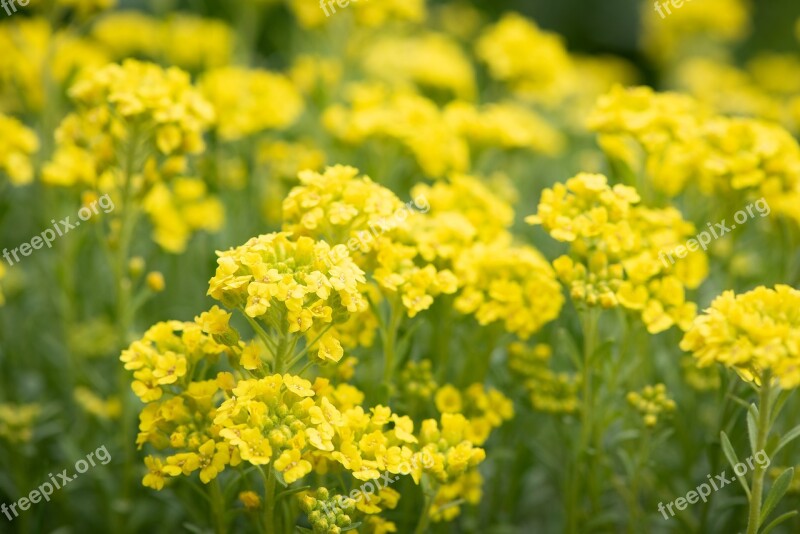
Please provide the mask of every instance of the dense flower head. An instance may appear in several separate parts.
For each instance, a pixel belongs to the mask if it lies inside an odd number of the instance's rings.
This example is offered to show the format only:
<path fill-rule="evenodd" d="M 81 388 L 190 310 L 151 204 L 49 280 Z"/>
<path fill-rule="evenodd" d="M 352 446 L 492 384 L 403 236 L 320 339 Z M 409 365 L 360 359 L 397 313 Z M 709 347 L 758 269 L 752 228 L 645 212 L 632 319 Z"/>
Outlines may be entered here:
<path fill-rule="evenodd" d="M 632 391 L 627 394 L 626 399 L 631 406 L 637 411 L 642 418 L 644 423 L 648 427 L 655 427 L 660 416 L 668 414 L 675 411 L 676 405 L 674 401 L 668 396 L 665 384 L 659 383 L 660 384 L 646 386 L 640 391 Z"/>
<path fill-rule="evenodd" d="M 465 314 L 473 314 L 481 325 L 487 325 L 496 321 L 502 321 L 506 329 L 524 339 L 528 338 L 545 324 L 559 316 L 564 300 L 561 288 L 550 265 L 534 247 L 497 244 L 487 245 L 480 243 L 462 253 L 456 262 L 455 270 L 461 289 L 454 303 L 455 310 Z"/>
<path fill-rule="evenodd" d="M 7 112 L 41 112 L 45 105 L 45 79 L 50 79 L 62 86 L 70 83 L 75 75 L 104 66 L 110 59 L 106 53 L 91 40 L 80 36 L 69 30 L 55 30 L 44 17 L 17 17 L 12 23 L 0 24 L 0 47 L 3 51 L 0 61 L 0 110 Z"/>
<path fill-rule="evenodd" d="M 272 464 L 282 475 L 285 482 L 290 484 L 311 472 L 310 450 L 331 450 L 333 430 L 321 409 L 316 406 L 312 398 L 315 394 L 310 382 L 297 376 L 276 374 L 257 380 L 241 380 L 232 391 L 233 395 L 218 408 L 214 422 L 221 427 L 220 434 L 228 444 L 237 448 L 243 460 L 255 465 Z"/>
<path fill-rule="evenodd" d="M 422 258 L 439 266 L 451 268 L 456 259 L 462 252 L 478 242 L 502 241 L 510 239 L 509 230 L 514 220 L 514 212 L 511 206 L 494 192 L 484 181 L 472 176 L 453 174 L 445 180 L 438 181 L 430 185 L 422 183 L 415 186 L 412 190 L 412 197 L 419 200 L 424 199 L 423 207 L 425 215 L 413 217 L 411 221 L 413 239 Z"/>
<path fill-rule="evenodd" d="M 161 153 L 167 155 L 198 152 L 204 149 L 202 134 L 214 120 L 214 112 L 210 105 L 192 85 L 188 74 L 175 67 L 164 69 L 155 64 L 126 59 L 120 64 L 111 64 L 78 81 L 70 90 L 70 96 L 85 114 L 92 113 L 94 118 L 99 120 L 108 133 L 115 136 L 120 135 L 119 128 L 137 123 L 154 128 L 155 143 Z"/>
<path fill-rule="evenodd" d="M 217 379 L 190 383 L 183 392 L 148 404 L 140 414 L 139 435 L 136 442 L 141 449 L 146 443 L 162 453 L 146 456 L 144 461 L 148 471 L 143 480 L 143 485 L 156 490 L 163 489 L 167 480 L 181 475 L 189 476 L 198 471 L 202 483 L 207 484 L 228 467 L 235 467 L 242 462 L 238 449 L 225 442 L 220 435 L 220 426 L 215 424 L 216 408 L 220 398 L 225 396 L 223 385 L 228 379 L 221 377 Z"/>
<path fill-rule="evenodd" d="M 364 311 L 368 305 L 358 288 L 366 281 L 364 273 L 353 261 L 344 245 L 330 246 L 326 243 L 303 236 L 295 238 L 292 234 L 283 232 L 264 235 L 251 239 L 243 245 L 225 252 L 218 252 L 218 266 L 215 276 L 210 280 L 208 294 L 231 309 L 241 309 L 248 317 L 261 320 L 280 331 L 303 334 L 312 329 L 335 322 L 343 322 L 352 314 Z M 330 335 L 320 340 L 318 355 L 321 360 L 339 361 L 343 353 L 340 342 Z"/>
<path fill-rule="evenodd" d="M 217 198 L 208 194 L 205 182 L 196 178 L 176 177 L 170 184 L 156 183 L 150 190 L 142 203 L 143 210 L 149 215 L 154 227 L 154 239 L 164 250 L 175 253 L 183 252 L 189 239 L 194 232 L 200 230 L 214 232 L 220 229 L 224 220 L 224 208 Z"/>
<path fill-rule="evenodd" d="M 370 40 L 370 44 L 365 51 L 363 61 L 364 68 L 370 76 L 400 87 L 410 83 L 415 84 L 422 89 L 428 88 L 452 93 L 455 97 L 470 100 L 475 96 L 475 76 L 471 63 L 457 43 L 444 35 L 429 33 L 418 36 L 388 36 Z"/>
<path fill-rule="evenodd" d="M 483 478 L 478 469 L 471 469 L 450 483 L 441 485 L 436 493 L 429 513 L 433 522 L 453 521 L 461 512 L 463 504 L 478 505 L 483 494 L 482 488 Z"/>
<path fill-rule="evenodd" d="M 284 75 L 257 69 L 252 70 L 236 67 L 225 67 L 209 71 L 202 78 L 199 87 L 204 96 L 214 107 L 217 117 L 216 128 L 222 140 L 235 140 L 271 129 L 282 129 L 291 125 L 298 117 L 303 109 L 303 100 L 291 82 Z"/>
<path fill-rule="evenodd" d="M 438 387 L 432 371 L 432 364 L 430 360 L 425 359 L 418 362 L 417 361 L 409 360 L 401 371 L 398 386 L 402 397 L 405 398 L 428 401 L 434 394 Z"/>
<path fill-rule="evenodd" d="M 744 381 L 759 383 L 767 374 L 784 389 L 791 389 L 800 385 L 800 354 L 797 349 L 800 345 L 800 291 L 786 285 L 777 285 L 773 288 L 761 286 L 737 296 L 733 291 L 725 291 L 712 302 L 709 308 L 696 318 L 690 330 L 686 332 L 680 346 L 682 350 L 693 352 L 698 366 L 704 367 L 719 363 L 736 371 Z"/>
<path fill-rule="evenodd" d="M 192 71 L 198 71 L 225 66 L 231 62 L 236 37 L 230 27 L 220 20 L 199 17 L 185 13 L 174 14 L 163 21 L 138 11 L 116 11 L 101 18 L 92 26 L 91 33 L 92 37 L 101 44 L 100 48 L 107 51 L 116 61 L 127 57 L 142 57 L 153 61 L 162 60 L 169 64 Z"/>
<path fill-rule="evenodd" d="M 462 392 L 450 384 L 446 384 L 437 390 L 434 399 L 437 409 L 442 414 L 461 414 L 468 420 L 469 426 L 466 439 L 477 445 L 484 444 L 492 430 L 501 426 L 503 422 L 512 419 L 514 415 L 513 403 L 498 390 L 491 388 L 487 389 L 480 383 L 473 383 Z"/>
<path fill-rule="evenodd" d="M 724 44 L 735 43 L 748 35 L 750 29 L 751 3 L 747 0 L 711 0 L 682 2 L 679 7 L 666 1 L 654 4 L 649 0 L 642 2 L 643 36 L 643 47 L 648 54 L 659 62 L 673 61 L 699 47 L 714 49 Z"/>
<path fill-rule="evenodd" d="M 363 82 L 346 87 L 346 104 L 337 103 L 327 108 L 322 115 L 322 122 L 327 131 L 336 138 L 350 145 L 360 145 L 369 140 L 389 139 L 398 143 L 411 153 L 421 170 L 428 176 L 441 177 L 451 172 L 467 172 L 470 164 L 468 143 L 447 120 L 445 112 L 433 101 L 408 89 L 389 90 L 384 84 Z"/>
<path fill-rule="evenodd" d="M 669 196 L 676 196 L 692 185 L 703 195 L 730 197 L 739 190 L 752 197 L 763 196 L 779 213 L 795 216 L 789 207 L 797 202 L 800 185 L 800 146 L 790 133 L 778 125 L 752 118 L 731 118 L 714 115 L 706 108 L 690 97 L 673 93 L 657 93 L 646 87 L 626 89 L 617 87 L 600 99 L 588 122 L 590 128 L 600 133 L 600 144 L 611 157 L 624 162 L 635 172 L 644 172 L 655 189 Z"/>
<path fill-rule="evenodd" d="M 388 189 L 372 181 L 369 177 L 359 176 L 356 168 L 343 166 L 328 167 L 323 174 L 310 171 L 300 173 L 300 185 L 292 190 L 284 202 L 284 229 L 302 235 L 309 235 L 352 251 L 355 261 L 366 271 L 372 273 L 372 278 L 384 292 L 398 296 L 410 317 L 429 308 L 435 296 L 456 292 L 456 279 L 450 270 L 438 270 L 432 265 L 416 261 L 419 254 L 410 231 L 410 220 L 419 215 L 411 206 L 421 209 L 426 209 L 423 197 L 405 205 Z"/>
<path fill-rule="evenodd" d="M 562 37 L 557 34 L 541 30 L 535 22 L 515 13 L 508 13 L 501 18 L 499 22 L 485 30 L 476 43 L 476 54 L 488 67 L 492 77 L 508 84 L 512 90 L 526 96 L 550 100 L 560 98 L 559 94 L 564 88 L 564 73 L 571 68 L 571 61 Z"/>
<path fill-rule="evenodd" d="M 570 253 L 556 259 L 553 264 L 560 279 L 568 286 L 572 299 L 590 306 L 614 307 L 618 305 L 639 312 L 651 333 L 661 332 L 676 324 L 685 330 L 696 313 L 696 306 L 685 298 L 685 288 L 695 289 L 709 273 L 705 252 L 698 249 L 689 253 L 684 262 L 668 263 L 665 256 L 695 234 L 694 226 L 683 219 L 675 208 L 651 209 L 638 205 L 640 198 L 635 189 L 621 185 L 610 186 L 604 175 L 581 173 L 563 184 L 559 183 L 543 191 L 537 214 L 526 219 L 530 224 L 540 224 L 554 239 L 570 244 Z"/>
<path fill-rule="evenodd" d="M 531 108 L 520 103 L 512 102 L 492 103 L 477 107 L 465 102 L 455 101 L 445 107 L 445 119 L 452 128 L 478 149 L 489 147 L 498 147 L 502 149 L 523 149 L 549 156 L 555 156 L 563 151 L 565 143 L 563 136 L 553 125 Z"/>
<path fill-rule="evenodd" d="M 578 396 L 581 381 L 579 375 L 563 372 L 556 372 L 551 368 L 552 348 L 545 344 L 538 344 L 532 347 L 520 342 L 514 342 L 507 347 L 509 369 L 522 380 L 524 386 L 529 395 L 531 404 L 535 410 L 552 413 L 573 413 L 577 411 L 580 403 Z"/>
<path fill-rule="evenodd" d="M 205 333 L 199 324 L 179 321 L 159 322 L 150 328 L 141 339 L 132 343 L 129 348 L 123 351 L 120 360 L 124 363 L 127 370 L 133 371 L 132 390 L 142 401 L 147 403 L 160 399 L 166 390 L 184 388 L 191 380 L 191 371 L 197 363 L 206 358 L 214 358 L 229 350 L 226 346 L 218 343 L 209 335 Z"/>
<path fill-rule="evenodd" d="M 0 114 L 0 172 L 7 177 L 13 185 L 23 185 L 31 182 L 33 178 L 33 165 L 31 161 L 31 156 L 39 150 L 39 140 L 34 132 L 25 126 L 18 120 L 12 117 Z"/>

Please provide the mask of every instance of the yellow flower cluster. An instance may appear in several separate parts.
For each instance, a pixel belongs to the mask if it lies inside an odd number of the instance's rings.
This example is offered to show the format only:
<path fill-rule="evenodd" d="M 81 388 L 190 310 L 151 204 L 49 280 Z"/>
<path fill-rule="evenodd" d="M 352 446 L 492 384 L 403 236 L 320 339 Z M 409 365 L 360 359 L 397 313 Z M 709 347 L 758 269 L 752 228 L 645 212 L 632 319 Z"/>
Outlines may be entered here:
<path fill-rule="evenodd" d="M 39 150 L 39 142 L 35 133 L 13 117 L 0 114 L 0 172 L 7 176 L 12 185 L 24 185 L 30 183 L 33 178 L 33 165 L 31 161 L 31 156 Z"/>
<path fill-rule="evenodd" d="M 326 0 L 322 5 L 318 0 L 283 0 L 294 15 L 300 25 L 306 28 L 316 28 L 329 24 L 333 20 L 352 17 L 357 25 L 368 28 L 377 28 L 393 22 L 422 22 L 426 16 L 426 0 L 386 0 L 352 1 L 343 6 L 335 1 Z"/>
<path fill-rule="evenodd" d="M 660 382 L 659 384 L 646 386 L 639 392 L 632 391 L 627 394 L 626 398 L 629 404 L 642 416 L 644 424 L 648 427 L 652 427 L 656 426 L 659 417 L 675 411 L 676 407 L 675 403 L 667 394 L 666 386 Z"/>
<path fill-rule="evenodd" d="M 0 438 L 5 440 L 12 445 L 24 444 L 30 441 L 33 437 L 34 425 L 42 412 L 41 406 L 37 404 L 20 404 L 0 403 Z"/>
<path fill-rule="evenodd" d="M 332 248 L 327 243 L 304 236 L 294 237 L 289 233 L 274 233 L 253 238 L 243 245 L 231 250 L 218 253 L 218 266 L 215 276 L 210 280 L 208 294 L 230 309 L 239 309 L 248 317 L 262 321 L 279 332 L 287 331 L 291 334 L 304 334 L 314 327 L 318 329 L 333 322 L 344 322 L 350 314 L 364 311 L 368 305 L 359 290 L 359 284 L 366 282 L 364 272 L 353 262 L 345 245 L 338 245 Z M 338 338 L 328 333 L 320 340 L 317 355 L 320 361 L 339 361 L 344 353 Z"/>
<path fill-rule="evenodd" d="M 195 178 L 177 177 L 169 184 L 157 183 L 151 188 L 142 202 L 142 208 L 149 216 L 154 228 L 154 239 L 165 251 L 176 253 L 183 252 L 192 233 L 199 230 L 215 232 L 221 228 L 224 220 L 224 208 L 218 199 L 208 195 L 205 182 Z"/>
<path fill-rule="evenodd" d="M 464 314 L 473 314 L 481 325 L 487 325 L 496 321 L 502 321 L 506 330 L 525 340 L 547 323 L 559 316 L 564 300 L 561 288 L 549 263 L 535 248 L 526 245 L 512 246 L 500 242 L 488 244 L 479 243 L 467 250 L 457 258 L 455 270 L 461 289 L 454 303 L 455 309 Z"/>
<path fill-rule="evenodd" d="M 127 349 L 123 351 L 120 359 L 125 365 L 125 369 L 133 371 L 132 390 L 144 402 L 152 402 L 161 398 L 166 391 L 184 389 L 191 379 L 194 368 L 201 360 L 217 357 L 224 352 L 230 350 L 227 346 L 216 342 L 211 336 L 205 333 L 199 324 L 179 321 L 160 322 L 151 327 L 140 340 L 136 341 Z"/>
<path fill-rule="evenodd" d="M 744 381 L 759 383 L 766 374 L 776 381 L 784 389 L 791 389 L 800 385 L 800 311 L 800 291 L 785 285 L 776 285 L 773 289 L 760 286 L 751 291 L 738 295 L 731 291 L 725 291 L 712 302 L 710 307 L 699 316 L 681 341 L 680 349 L 692 352 L 700 368 L 719 363 L 736 371 Z"/>
<path fill-rule="evenodd" d="M 56 133 L 56 148 L 51 160 L 43 167 L 42 180 L 47 185 L 84 188 L 94 191 L 110 193 L 127 210 L 143 209 L 150 217 L 154 227 L 155 241 L 167 251 L 181 253 L 193 231 L 201 229 L 215 231 L 221 227 L 224 217 L 222 203 L 207 193 L 204 182 L 187 176 L 187 155 L 201 152 L 205 147 L 203 135 L 214 120 L 214 109 L 192 85 L 188 74 L 176 68 L 164 69 L 154 64 L 127 60 L 121 64 L 112 64 L 94 71 L 73 86 L 69 93 L 79 109 L 64 118 Z"/>
<path fill-rule="evenodd" d="M 66 84 L 75 75 L 86 70 L 102 67 L 109 61 L 108 55 L 94 43 L 67 30 L 55 31 L 44 17 L 16 18 L 13 24 L 0 24 L 0 47 L 4 51 L 0 60 L 0 110 L 17 113 L 26 112 L 41 112 L 45 105 L 45 86 L 41 78 L 46 75 L 58 84 Z"/>
<path fill-rule="evenodd" d="M 398 88 L 413 83 L 421 89 L 430 89 L 449 92 L 459 99 L 472 100 L 475 95 L 475 75 L 470 61 L 455 41 L 440 34 L 428 33 L 414 36 L 389 36 L 370 40 L 362 61 L 366 71 L 371 77 L 385 82 Z"/>
<path fill-rule="evenodd" d="M 217 116 L 216 131 L 221 139 L 227 141 L 237 140 L 270 129 L 282 129 L 291 125 L 298 117 L 303 109 L 303 100 L 291 82 L 283 75 L 263 70 L 250 70 L 238 67 L 224 67 L 206 72 L 199 83 L 199 88 L 203 95 L 214 107 Z"/>
<path fill-rule="evenodd" d="M 177 14 L 165 19 L 154 18 L 137 11 L 116 11 L 103 17 L 94 24 L 91 30 L 92 37 L 115 61 L 128 57 L 142 57 L 153 61 L 162 60 L 169 64 L 193 71 L 198 71 L 228 65 L 232 58 L 236 38 L 230 27 L 220 20 L 208 19 L 187 14 Z"/>
<path fill-rule="evenodd" d="M 315 394 L 310 382 L 297 376 L 276 374 L 257 380 L 241 380 L 232 391 L 233 396 L 225 401 L 217 410 L 213 423 L 221 427 L 220 436 L 231 446 L 237 448 L 241 459 L 255 465 L 272 464 L 286 483 L 291 484 L 312 471 L 311 450 L 332 450 L 331 438 L 334 432 L 321 407 L 316 406 L 312 398 Z"/>
<path fill-rule="evenodd" d="M 428 402 L 431 397 L 435 394 L 438 387 L 437 383 L 433 375 L 431 361 L 426 359 L 418 362 L 410 360 L 401 371 L 398 383 L 400 394 L 405 398 Z"/>
<path fill-rule="evenodd" d="M 525 96 L 541 98 L 550 101 L 558 99 L 565 88 L 565 79 L 564 74 L 572 68 L 571 61 L 562 37 L 557 34 L 541 30 L 533 21 L 515 13 L 508 13 L 482 33 L 476 45 L 476 56 L 486 63 L 493 78 L 508 84 L 512 91 Z"/>
<path fill-rule="evenodd" d="M 181 394 L 148 404 L 140 414 L 140 431 L 137 441 L 139 448 L 148 443 L 160 451 L 170 449 L 175 452 L 166 457 L 151 455 L 144 458 L 148 471 L 143 480 L 143 485 L 156 490 L 163 490 L 167 477 L 188 476 L 199 471 L 199 478 L 206 485 L 228 466 L 235 467 L 242 461 L 237 448 L 226 443 L 219 435 L 220 427 L 213 422 L 216 412 L 215 405 L 222 394 L 220 386 L 224 379 L 189 383 Z"/>
<path fill-rule="evenodd" d="M 434 397 L 437 410 L 442 414 L 461 414 L 466 418 L 469 426 L 467 432 L 468 440 L 478 445 L 482 445 L 488 438 L 492 430 L 501 426 L 504 421 L 512 419 L 514 415 L 513 402 L 496 389 L 486 390 L 482 383 L 474 383 L 465 389 L 463 393 L 454 386 L 447 384 L 438 389 Z"/>
<path fill-rule="evenodd" d="M 541 225 L 555 240 L 570 243 L 570 253 L 555 260 L 554 265 L 560 279 L 568 286 L 572 299 L 590 306 L 600 305 L 606 309 L 620 305 L 640 313 L 650 333 L 657 333 L 676 325 L 685 330 L 695 316 L 696 306 L 685 299 L 685 288 L 695 289 L 708 274 L 707 256 L 699 250 L 688 255 L 685 260 L 674 265 L 659 258 L 695 234 L 693 225 L 684 220 L 675 208 L 651 209 L 638 206 L 639 196 L 633 188 L 621 185 L 609 186 L 606 176 L 582 173 L 543 192 L 536 215 L 526 218 L 528 223 Z"/>
<path fill-rule="evenodd" d="M 573 413 L 577 411 L 580 403 L 578 396 L 581 383 L 580 376 L 564 372 L 556 372 L 551 369 L 550 362 L 552 355 L 552 348 L 545 344 L 538 344 L 532 347 L 520 342 L 514 342 L 507 347 L 508 353 L 508 365 L 510 370 L 521 378 L 534 409 L 550 413 Z"/>
<path fill-rule="evenodd" d="M 301 185 L 291 190 L 284 202 L 284 230 L 300 235 L 308 235 L 337 245 L 336 250 L 351 250 L 355 260 L 364 271 L 369 272 L 383 291 L 391 295 L 397 295 L 411 317 L 429 308 L 436 296 L 442 293 L 449 294 L 456 291 L 456 279 L 449 270 L 438 270 L 431 264 L 420 266 L 415 261 L 420 254 L 409 235 L 409 220 L 416 216 L 409 205 L 405 205 L 388 189 L 375 183 L 367 177 L 358 175 L 358 170 L 351 167 L 336 166 L 327 168 L 322 174 L 311 171 L 301 172 L 300 178 Z"/>
<path fill-rule="evenodd" d="M 563 148 L 563 139 L 560 133 L 534 111 L 519 103 L 507 102 L 478 106 L 463 100 L 451 101 L 442 108 L 433 101 L 408 89 L 390 89 L 379 83 L 349 84 L 346 93 L 346 102 L 334 104 L 326 109 L 322 118 L 324 126 L 336 138 L 351 145 L 361 145 L 366 141 L 387 139 L 397 142 L 410 152 L 423 172 L 432 178 L 440 178 L 451 173 L 467 172 L 471 166 L 470 156 L 472 145 L 476 150 L 488 147 L 519 148 L 547 155 L 557 154 Z"/>
<path fill-rule="evenodd" d="M 334 137 L 350 145 L 361 145 L 369 139 L 388 139 L 397 142 L 409 151 L 425 174 L 434 177 L 440 177 L 450 172 L 466 172 L 469 167 L 469 148 L 466 142 L 447 122 L 443 111 L 432 101 L 409 90 L 389 90 L 384 85 L 373 83 L 363 83 L 347 86 L 346 104 L 335 104 L 326 109 L 322 116 L 322 124 Z"/>
<path fill-rule="evenodd" d="M 657 93 L 646 87 L 626 89 L 618 86 L 600 99 L 588 122 L 589 127 L 601 133 L 600 143 L 609 156 L 625 163 L 635 172 L 645 171 L 654 188 L 670 196 L 676 196 L 693 183 L 703 195 L 729 197 L 740 190 L 753 198 L 763 197 L 778 213 L 797 218 L 796 210 L 792 209 L 800 199 L 800 145 L 787 131 L 776 125 L 755 119 L 716 117 L 691 97 L 672 93 Z M 640 165 L 638 149 L 644 154 L 644 166 Z"/>
<path fill-rule="evenodd" d="M 485 242 L 509 240 L 509 231 L 514 219 L 514 211 L 508 203 L 497 197 L 483 181 L 471 176 L 454 174 L 442 181 L 438 181 L 431 185 L 419 184 L 412 189 L 412 197 L 416 199 L 426 199 L 427 216 L 412 219 L 414 241 L 423 259 L 450 267 L 455 260 L 463 251 L 479 241 Z"/>
<path fill-rule="evenodd" d="M 646 52 L 657 61 L 664 62 L 673 61 L 683 55 L 702 47 L 713 49 L 725 44 L 734 43 L 747 36 L 750 30 L 751 4 L 748 0 L 705 0 L 701 2 L 682 2 L 679 7 L 672 3 L 663 1 L 654 3 L 649 0 L 642 1 L 643 46 Z"/>

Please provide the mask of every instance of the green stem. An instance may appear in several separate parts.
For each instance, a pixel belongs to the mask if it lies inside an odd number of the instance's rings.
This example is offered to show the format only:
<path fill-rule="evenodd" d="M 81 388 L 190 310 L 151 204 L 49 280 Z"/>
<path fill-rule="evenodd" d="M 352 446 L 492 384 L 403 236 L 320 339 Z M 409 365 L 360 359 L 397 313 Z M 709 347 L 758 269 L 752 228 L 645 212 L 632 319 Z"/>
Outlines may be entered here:
<path fill-rule="evenodd" d="M 394 373 L 395 367 L 397 336 L 402 317 L 402 308 L 394 299 L 391 304 L 389 318 L 384 328 L 381 329 L 384 355 L 384 365 L 382 386 L 387 402 L 392 397 L 392 378 Z"/>
<path fill-rule="evenodd" d="M 264 479 L 265 489 L 265 510 L 264 521 L 266 534 L 275 534 L 277 531 L 275 527 L 276 482 L 271 465 L 267 465 L 260 470 Z M 267 471 L 266 475 L 263 470 Z"/>
<path fill-rule="evenodd" d="M 210 486 L 213 519 L 216 534 L 224 534 L 228 531 L 225 522 L 225 510 L 226 506 L 224 497 L 220 488 L 218 479 L 214 479 Z"/>
<path fill-rule="evenodd" d="M 591 486 L 592 466 L 592 454 L 589 449 L 593 442 L 594 428 L 593 410 L 594 404 L 592 381 L 592 357 L 596 349 L 599 309 L 590 308 L 580 313 L 584 338 L 583 349 L 583 368 L 582 372 L 583 390 L 580 415 L 580 434 L 578 448 L 575 452 L 566 510 L 568 527 L 567 531 L 573 534 L 578 533 L 579 501 L 585 486 Z"/>
<path fill-rule="evenodd" d="M 766 448 L 770 429 L 772 405 L 771 384 L 771 376 L 768 370 L 763 374 L 759 396 L 759 408 L 757 434 L 754 455 Z M 749 512 L 747 534 L 757 534 L 760 525 L 762 498 L 766 466 L 761 463 L 756 463 L 754 470 L 749 506 Z"/>

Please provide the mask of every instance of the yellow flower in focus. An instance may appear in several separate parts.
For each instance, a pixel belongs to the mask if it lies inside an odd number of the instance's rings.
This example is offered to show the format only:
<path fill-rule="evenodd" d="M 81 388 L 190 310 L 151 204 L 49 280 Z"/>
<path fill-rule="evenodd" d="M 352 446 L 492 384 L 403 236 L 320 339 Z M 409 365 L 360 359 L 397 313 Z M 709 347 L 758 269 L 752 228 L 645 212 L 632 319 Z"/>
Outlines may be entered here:
<path fill-rule="evenodd" d="M 731 291 L 725 291 L 712 302 L 710 307 L 697 317 L 682 339 L 680 346 L 682 350 L 692 352 L 699 367 L 705 367 L 718 363 L 735 370 L 744 381 L 759 383 L 766 372 L 784 389 L 791 389 L 800 385 L 800 296 L 800 291 L 786 285 L 776 285 L 773 289 L 759 286 L 751 291 L 738 295 Z"/>
<path fill-rule="evenodd" d="M 506 330 L 526 339 L 547 323 L 559 316 L 564 300 L 561 288 L 550 265 L 536 249 L 528 246 L 512 246 L 501 244 L 485 245 L 480 243 L 467 250 L 457 258 L 455 270 L 461 289 L 454 303 L 455 310 L 465 314 L 473 314 L 481 325 L 487 325 L 496 321 L 503 321 Z"/>

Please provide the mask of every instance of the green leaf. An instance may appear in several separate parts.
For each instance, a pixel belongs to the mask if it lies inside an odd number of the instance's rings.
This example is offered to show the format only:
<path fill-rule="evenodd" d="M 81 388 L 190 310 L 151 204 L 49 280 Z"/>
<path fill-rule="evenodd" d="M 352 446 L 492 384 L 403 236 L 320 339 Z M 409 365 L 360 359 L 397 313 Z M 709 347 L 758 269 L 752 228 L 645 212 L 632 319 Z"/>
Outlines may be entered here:
<path fill-rule="evenodd" d="M 720 431 L 721 444 L 723 452 L 732 468 L 734 468 L 739 462 L 734 449 L 729 439 L 724 431 Z M 750 490 L 744 477 L 736 475 L 734 470 L 734 474 L 743 487 L 749 500 L 750 498 Z"/>
<path fill-rule="evenodd" d="M 762 510 L 759 524 L 763 524 L 766 519 L 777 505 L 788 489 L 794 476 L 794 468 L 790 467 L 780 474 L 773 484 L 765 500 Z"/>
<path fill-rule="evenodd" d="M 341 532 L 345 532 L 353 530 L 361 526 L 362 522 L 356 522 L 356 523 L 349 525 L 346 527 L 341 529 Z"/>
<path fill-rule="evenodd" d="M 761 532 L 761 534 L 767 534 L 781 523 L 786 520 L 798 514 L 798 511 L 792 511 L 781 515 L 774 520 L 767 526 Z"/>
<path fill-rule="evenodd" d="M 750 404 L 747 414 L 747 426 L 750 445 L 752 453 L 756 453 L 757 438 L 758 430 L 758 409 L 755 404 Z"/>
<path fill-rule="evenodd" d="M 785 434 L 781 439 L 775 449 L 772 453 L 771 456 L 775 455 L 783 448 L 800 435 L 800 425 L 798 425 Z"/>

